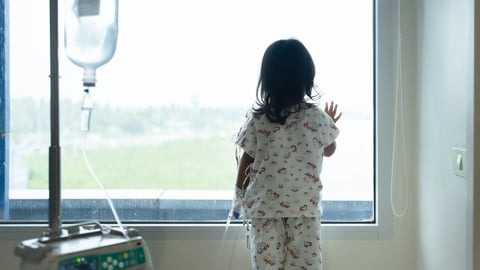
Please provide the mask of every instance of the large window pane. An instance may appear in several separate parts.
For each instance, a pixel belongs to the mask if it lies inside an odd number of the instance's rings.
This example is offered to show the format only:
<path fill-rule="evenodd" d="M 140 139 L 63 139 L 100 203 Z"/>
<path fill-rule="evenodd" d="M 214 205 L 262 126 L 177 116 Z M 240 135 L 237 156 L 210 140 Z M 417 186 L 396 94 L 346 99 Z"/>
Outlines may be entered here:
<path fill-rule="evenodd" d="M 90 132 L 86 140 L 80 129 L 80 109 L 83 92 L 82 69 L 71 63 L 66 56 L 60 39 L 60 72 L 62 171 L 62 186 L 64 190 L 64 208 L 77 207 L 76 199 L 87 203 L 81 215 L 66 218 L 110 219 L 108 210 L 89 211 L 103 196 L 85 164 L 81 148 L 86 147 L 88 157 L 95 171 L 113 197 L 117 199 L 121 218 L 129 220 L 222 220 L 229 206 L 236 172 L 235 149 L 232 139 L 243 120 L 245 112 L 255 102 L 255 90 L 263 52 L 270 43 L 281 38 L 296 37 L 306 45 L 314 58 L 317 70 L 316 83 L 322 97 L 320 102 L 336 100 L 344 114 L 338 125 L 341 130 L 336 154 L 324 162 L 323 175 L 326 221 L 372 221 L 374 195 L 373 94 L 373 9 L 371 0 L 320 1 L 244 1 L 237 3 L 213 0 L 203 1 L 169 1 L 139 0 L 119 2 L 119 36 L 116 53 L 111 61 L 97 70 L 97 87 L 90 89 L 95 102 Z M 45 205 L 48 194 L 49 98 L 49 11 L 47 2 L 32 0 L 10 0 L 11 97 L 10 188 L 11 207 L 26 210 L 16 218 L 45 219 L 47 213 L 36 215 L 30 205 Z M 198 209 L 211 213 L 217 211 L 219 216 L 201 216 Z M 63 2 L 59 1 L 62 15 Z M 35 199 L 43 203 L 31 203 Z"/>

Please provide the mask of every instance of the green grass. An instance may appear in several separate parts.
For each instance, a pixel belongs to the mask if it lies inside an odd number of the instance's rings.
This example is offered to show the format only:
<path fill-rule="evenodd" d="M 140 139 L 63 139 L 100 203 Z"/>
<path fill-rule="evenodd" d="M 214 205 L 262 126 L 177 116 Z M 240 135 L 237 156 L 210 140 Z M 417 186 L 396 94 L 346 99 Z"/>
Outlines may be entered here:
<path fill-rule="evenodd" d="M 152 145 L 136 146 L 94 149 L 87 151 L 88 158 L 95 172 L 106 188 L 115 189 L 162 189 L 217 190 L 229 190 L 233 187 L 236 173 L 235 150 L 233 143 L 225 138 L 203 140 L 185 140 Z M 98 185 L 90 174 L 84 161 L 81 151 L 75 152 L 62 150 L 62 189 L 79 189 L 98 188 Z M 45 153 L 26 157 L 27 164 L 30 169 L 28 186 L 32 189 L 48 189 L 48 157 Z"/>

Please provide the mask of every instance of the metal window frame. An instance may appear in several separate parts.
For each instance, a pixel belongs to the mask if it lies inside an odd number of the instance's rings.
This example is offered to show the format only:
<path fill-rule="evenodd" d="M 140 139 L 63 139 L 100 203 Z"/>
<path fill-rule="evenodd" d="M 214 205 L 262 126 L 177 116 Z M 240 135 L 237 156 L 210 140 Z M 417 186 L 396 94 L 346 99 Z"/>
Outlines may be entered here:
<path fill-rule="evenodd" d="M 9 185 L 9 159 L 9 110 L 9 46 L 8 42 L 9 32 L 9 15 L 8 0 L 1 0 L 0 3 L 0 80 L 0 217 L 7 220 L 9 217 L 9 199 L 8 195 Z"/>
<path fill-rule="evenodd" d="M 392 136 L 392 114 L 390 104 L 393 104 L 393 93 L 387 90 L 393 88 L 392 68 L 393 58 L 392 51 L 393 46 L 392 21 L 393 16 L 392 0 L 374 0 L 375 27 L 375 102 L 376 107 L 375 116 L 375 125 L 383 127 L 375 130 L 375 164 L 376 168 L 375 177 L 375 222 L 366 224 L 357 223 L 341 224 L 327 224 L 324 228 L 326 239 L 382 239 L 391 238 L 393 233 L 393 218 L 390 207 L 390 164 Z M 8 166 L 9 162 L 9 97 L 8 42 L 8 0 L 0 0 L 0 11 L 3 15 L 0 21 L 0 94 L 0 135 L 0 163 L 4 166 L 0 173 L 0 213 L 5 221 L 9 216 L 8 182 L 9 176 Z M 242 230 L 239 224 L 230 225 L 230 227 L 220 224 L 200 224 L 191 223 L 187 224 L 134 224 L 153 239 L 182 239 L 186 237 L 190 239 L 214 239 L 223 236 L 228 228 L 235 236 Z M 0 224 L 0 238 L 7 239 L 14 237 L 22 237 L 45 229 L 46 223 L 29 224 L 25 223 L 18 224 Z"/>

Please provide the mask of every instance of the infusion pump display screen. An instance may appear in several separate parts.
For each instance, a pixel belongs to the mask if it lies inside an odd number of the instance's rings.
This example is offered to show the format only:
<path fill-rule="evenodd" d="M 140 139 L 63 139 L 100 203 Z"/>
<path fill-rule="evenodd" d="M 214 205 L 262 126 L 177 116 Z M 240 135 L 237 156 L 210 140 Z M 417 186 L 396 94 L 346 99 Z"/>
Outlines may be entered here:
<path fill-rule="evenodd" d="M 98 255 L 92 255 L 78 256 L 65 259 L 60 261 L 58 269 L 61 270 L 108 270 L 135 269 L 140 266 L 144 265 L 146 261 L 145 253 L 143 247 L 138 247 L 140 248 L 132 249 L 120 252 L 109 253 Z"/>

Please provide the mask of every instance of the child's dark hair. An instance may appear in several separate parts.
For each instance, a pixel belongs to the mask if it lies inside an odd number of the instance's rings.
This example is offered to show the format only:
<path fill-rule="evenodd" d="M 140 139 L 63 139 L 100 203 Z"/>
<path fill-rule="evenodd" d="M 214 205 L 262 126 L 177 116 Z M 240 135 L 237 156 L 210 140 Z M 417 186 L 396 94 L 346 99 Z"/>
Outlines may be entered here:
<path fill-rule="evenodd" d="M 295 105 L 307 104 L 305 100 L 305 95 L 312 99 L 312 90 L 314 86 L 315 66 L 312 57 L 304 45 L 299 41 L 295 39 L 282 39 L 271 44 L 266 50 L 263 57 L 259 79 L 257 87 L 257 102 L 258 107 L 254 109 L 256 114 L 261 114 L 265 113 L 269 120 L 276 123 L 285 124 L 286 119 L 290 113 L 290 108 Z"/>

